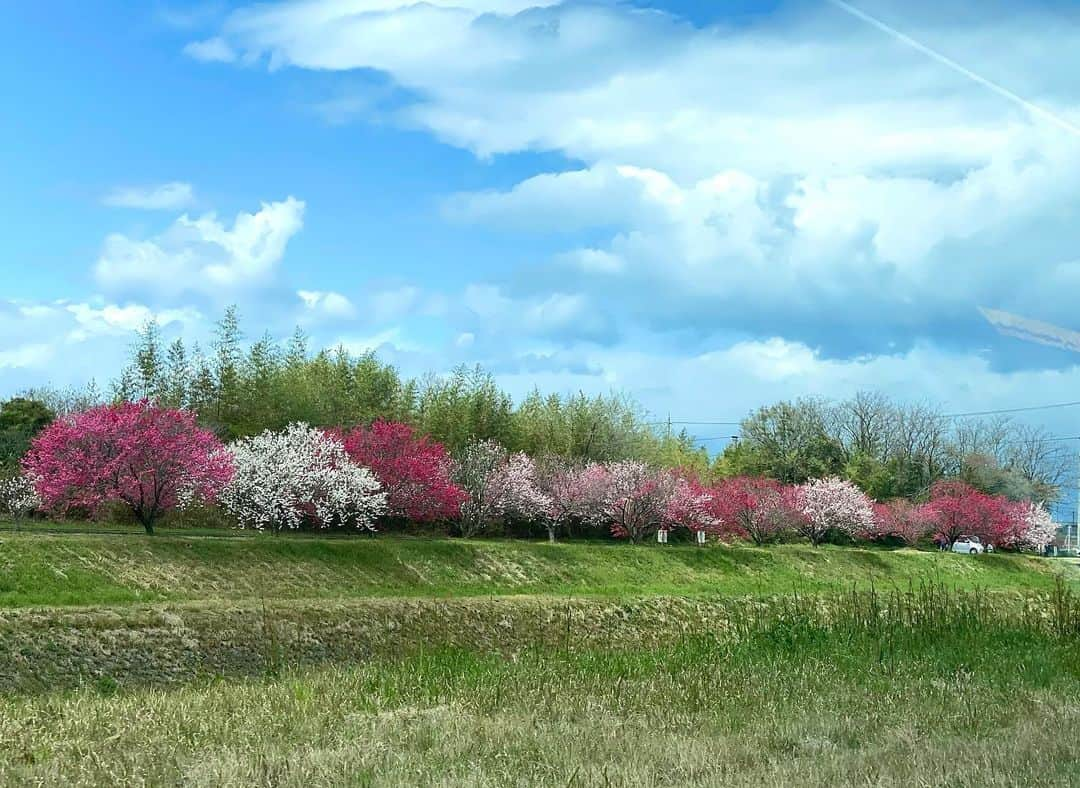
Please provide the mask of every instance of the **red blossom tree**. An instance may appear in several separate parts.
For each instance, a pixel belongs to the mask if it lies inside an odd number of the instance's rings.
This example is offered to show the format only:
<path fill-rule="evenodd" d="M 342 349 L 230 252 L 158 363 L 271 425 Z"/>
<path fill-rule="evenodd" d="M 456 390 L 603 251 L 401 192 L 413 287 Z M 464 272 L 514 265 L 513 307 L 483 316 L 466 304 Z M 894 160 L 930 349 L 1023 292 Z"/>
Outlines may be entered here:
<path fill-rule="evenodd" d="M 231 477 L 233 470 L 229 455 L 214 435 L 198 426 L 193 412 L 160 408 L 144 401 L 101 406 L 60 418 L 44 429 L 34 440 L 23 461 L 24 472 L 32 479 L 45 508 L 58 512 L 80 509 L 95 513 L 103 505 L 117 500 L 128 506 L 149 535 L 153 533 L 153 523 L 166 512 L 195 500 L 212 501 Z"/>
<path fill-rule="evenodd" d="M 1012 548 L 1023 541 L 1022 535 L 1026 528 L 1025 521 L 1026 503 L 1011 501 L 1002 496 L 988 495 L 961 481 L 943 481 L 932 486 L 930 500 L 925 506 L 931 515 L 939 540 L 951 544 L 964 535 L 976 535 L 986 544 Z"/>
<path fill-rule="evenodd" d="M 715 513 L 727 529 L 750 539 L 758 546 L 777 540 L 785 531 L 789 531 L 800 516 L 795 507 L 795 490 L 773 479 L 757 477 L 741 476 L 723 480 L 716 485 L 713 506 Z"/>
<path fill-rule="evenodd" d="M 861 538 L 873 541 L 891 538 L 896 538 L 908 545 L 914 545 L 934 531 L 934 516 L 927 506 L 915 504 L 905 499 L 897 499 L 886 503 L 878 503 L 874 505 L 874 517 L 872 525 L 857 535 Z"/>
<path fill-rule="evenodd" d="M 392 516 L 403 517 L 420 523 L 457 518 L 467 494 L 451 481 L 451 462 L 444 445 L 418 433 L 408 424 L 378 420 L 368 427 L 358 427 L 342 437 L 346 451 L 354 462 L 371 469 L 386 492 L 389 512 Z"/>

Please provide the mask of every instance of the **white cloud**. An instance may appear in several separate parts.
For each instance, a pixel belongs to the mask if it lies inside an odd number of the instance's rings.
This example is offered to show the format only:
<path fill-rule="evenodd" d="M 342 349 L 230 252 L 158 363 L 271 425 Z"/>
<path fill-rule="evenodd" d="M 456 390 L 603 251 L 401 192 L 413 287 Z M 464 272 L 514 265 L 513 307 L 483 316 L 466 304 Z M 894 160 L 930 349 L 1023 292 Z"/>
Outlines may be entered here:
<path fill-rule="evenodd" d="M 118 233 L 107 236 L 94 273 L 101 285 L 109 289 L 146 288 L 160 293 L 173 294 L 189 291 L 200 292 L 217 297 L 234 290 L 268 281 L 284 255 L 288 242 L 303 226 L 304 203 L 290 196 L 283 201 L 264 203 L 256 213 L 239 213 L 229 228 L 212 213 L 194 219 L 185 214 L 178 219 L 162 234 L 141 241 Z"/>
<path fill-rule="evenodd" d="M 144 305 L 130 303 L 125 305 L 57 302 L 57 305 L 74 317 L 76 325 L 68 334 L 68 338 L 79 342 L 91 336 L 107 334 L 118 335 L 130 334 L 140 329 L 150 320 L 155 320 L 163 327 L 175 323 L 191 326 L 202 319 L 202 315 L 194 308 L 166 309 L 155 311 Z"/>
<path fill-rule="evenodd" d="M 200 332 L 206 328 L 202 315 L 192 307 L 157 310 L 138 302 L 113 303 L 100 298 L 84 301 L 58 300 L 43 302 L 0 300 L 0 392 L 12 393 L 31 385 L 50 384 L 83 386 L 93 377 L 100 383 L 115 377 L 122 365 L 135 332 L 153 317 L 168 332 L 190 336 L 192 331 Z"/>
<path fill-rule="evenodd" d="M 197 60 L 204 62 L 232 63 L 238 58 L 235 52 L 226 41 L 219 37 L 215 37 L 205 40 L 192 42 L 186 45 L 183 50 L 185 54 Z"/>
<path fill-rule="evenodd" d="M 19 368 L 41 366 L 51 361 L 55 353 L 55 348 L 49 344 L 33 343 L 17 347 L 0 350 L 0 368 Z"/>
<path fill-rule="evenodd" d="M 356 309 L 349 299 L 342 294 L 330 291 L 320 291 L 298 290 L 297 295 L 302 302 L 306 312 L 322 316 L 334 318 L 350 318 L 356 314 Z"/>
<path fill-rule="evenodd" d="M 804 393 L 845 394 L 861 385 L 895 385 L 897 392 L 962 401 L 1020 396 L 1024 385 L 1056 390 L 1079 381 L 1076 371 L 1000 373 L 976 352 L 987 339 L 975 306 L 985 304 L 1064 322 L 1073 312 L 1070 295 L 1080 283 L 1075 250 L 1080 247 L 1080 151 L 1073 136 L 827 4 L 809 4 L 729 24 L 701 25 L 628 4 L 309 0 L 245 6 L 215 31 L 243 61 L 326 72 L 377 69 L 410 98 L 389 112 L 396 121 L 481 156 L 550 150 L 575 163 L 571 171 L 534 174 L 508 189 L 452 195 L 443 205 L 446 218 L 501 230 L 563 236 L 563 248 L 528 271 L 501 271 L 492 282 L 471 284 L 446 310 L 455 335 L 473 338 L 457 351 L 492 362 L 530 358 L 528 385 L 579 380 L 556 372 L 575 365 L 552 349 L 578 354 L 591 382 L 659 392 L 667 380 L 700 384 L 699 413 L 720 390 L 753 404 Z M 952 4 L 946 17 L 936 5 L 880 1 L 872 10 L 960 63 L 1071 121 L 1080 120 L 1080 87 L 1064 77 L 1079 65 L 1080 31 L 1029 5 Z M 692 398 L 674 385 L 656 397 Z"/>
<path fill-rule="evenodd" d="M 146 186 L 130 186 L 118 187 L 104 196 L 103 201 L 106 205 L 147 210 L 173 210 L 182 209 L 193 204 L 195 199 L 193 187 L 187 182 L 174 181 L 158 185 Z"/>

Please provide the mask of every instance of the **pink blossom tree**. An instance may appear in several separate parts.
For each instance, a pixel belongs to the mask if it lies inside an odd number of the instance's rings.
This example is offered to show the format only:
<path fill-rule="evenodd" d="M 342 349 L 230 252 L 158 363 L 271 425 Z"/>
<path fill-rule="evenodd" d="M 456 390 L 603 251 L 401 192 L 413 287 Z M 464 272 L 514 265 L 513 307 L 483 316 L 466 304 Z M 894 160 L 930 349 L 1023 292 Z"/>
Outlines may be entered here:
<path fill-rule="evenodd" d="M 791 530 L 794 524 L 802 515 L 796 510 L 794 489 L 775 480 L 761 477 L 741 476 L 723 480 L 716 485 L 713 501 L 713 508 L 720 520 L 730 532 L 746 536 L 759 546 L 777 540 L 787 531 Z"/>
<path fill-rule="evenodd" d="M 128 506 L 149 535 L 153 533 L 153 524 L 166 512 L 197 500 L 213 501 L 234 472 L 229 455 L 212 433 L 199 427 L 192 412 L 160 408 L 144 401 L 101 406 L 57 419 L 37 435 L 23 461 L 24 472 L 33 481 L 44 508 L 62 514 L 76 509 L 95 513 L 105 504 L 118 501 Z"/>
<path fill-rule="evenodd" d="M 582 464 L 557 456 L 548 456 L 537 464 L 537 482 L 547 499 L 547 508 L 544 519 L 548 532 L 549 542 L 554 543 L 557 531 L 574 522 L 591 525 L 599 524 L 603 518 L 603 508 L 606 489 L 610 481 L 610 475 L 605 467 L 598 463 Z"/>
<path fill-rule="evenodd" d="M 666 526 L 687 528 L 693 535 L 699 532 L 719 534 L 723 523 L 716 510 L 715 491 L 702 485 L 697 479 L 691 476 L 675 475 L 669 497 L 666 503 L 664 522 Z"/>
<path fill-rule="evenodd" d="M 388 514 L 394 517 L 406 518 L 415 522 L 430 522 L 457 518 L 467 495 L 451 481 L 451 461 L 443 445 L 415 432 L 411 426 L 403 423 L 378 420 L 369 426 L 356 428 L 341 438 L 346 451 L 354 462 L 372 470 L 387 495 Z"/>
<path fill-rule="evenodd" d="M 836 477 L 813 479 L 798 487 L 798 507 L 803 516 L 797 521 L 796 529 L 815 546 L 821 543 L 832 530 L 853 537 L 872 528 L 874 517 L 872 502 L 857 486 L 850 482 Z"/>
<path fill-rule="evenodd" d="M 608 471 L 610 476 L 602 507 L 604 519 L 610 527 L 614 536 L 627 539 L 632 543 L 639 543 L 665 525 L 669 502 L 675 485 L 675 477 L 670 473 L 658 470 L 640 461 L 622 461 L 609 464 Z"/>
<path fill-rule="evenodd" d="M 461 507 L 460 531 L 467 538 L 478 534 L 498 519 L 514 516 L 529 520 L 541 520 L 551 503 L 538 483 L 536 466 L 533 460 L 523 453 L 510 455 L 504 447 L 492 440 L 475 441 L 464 448 L 454 465 L 453 480 L 465 493 L 467 497 Z"/>

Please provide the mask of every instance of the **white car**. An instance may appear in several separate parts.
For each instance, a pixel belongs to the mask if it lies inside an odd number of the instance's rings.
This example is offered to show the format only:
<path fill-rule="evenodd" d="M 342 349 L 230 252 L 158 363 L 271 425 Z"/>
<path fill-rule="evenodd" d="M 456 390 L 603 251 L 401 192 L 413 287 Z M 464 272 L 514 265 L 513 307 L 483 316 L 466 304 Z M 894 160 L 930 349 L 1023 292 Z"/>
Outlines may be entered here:
<path fill-rule="evenodd" d="M 956 553 L 965 553 L 975 555 L 985 552 L 993 552 L 993 544 L 988 544 L 984 545 L 978 536 L 962 536 L 953 543 L 951 550 Z"/>

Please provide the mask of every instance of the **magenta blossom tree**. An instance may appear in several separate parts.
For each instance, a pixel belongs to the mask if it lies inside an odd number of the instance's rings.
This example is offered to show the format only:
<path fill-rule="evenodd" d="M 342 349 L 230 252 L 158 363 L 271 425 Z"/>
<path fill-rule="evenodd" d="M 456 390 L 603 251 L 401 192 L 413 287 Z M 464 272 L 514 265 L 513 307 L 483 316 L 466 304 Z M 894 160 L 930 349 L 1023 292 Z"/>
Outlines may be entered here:
<path fill-rule="evenodd" d="M 816 546 L 821 543 L 832 530 L 853 537 L 873 527 L 874 515 L 872 502 L 860 489 L 851 482 L 834 477 L 822 479 L 812 479 L 799 487 L 798 496 L 799 509 L 803 516 L 796 524 L 796 529 Z"/>
<path fill-rule="evenodd" d="M 369 426 L 356 428 L 341 437 L 346 452 L 355 463 L 368 468 L 375 474 L 387 496 L 388 511 L 391 516 L 422 522 L 455 519 L 467 495 L 450 480 L 451 461 L 443 445 L 417 433 L 411 426 L 403 423 L 378 420 Z"/>
<path fill-rule="evenodd" d="M 150 535 L 154 524 L 164 513 L 196 501 L 213 501 L 234 472 L 229 455 L 214 435 L 198 426 L 193 412 L 160 408 L 146 401 L 101 406 L 58 419 L 37 435 L 23 461 L 24 472 L 33 482 L 45 509 L 62 514 L 74 509 L 95 513 L 105 504 L 118 501 L 127 506 Z"/>

